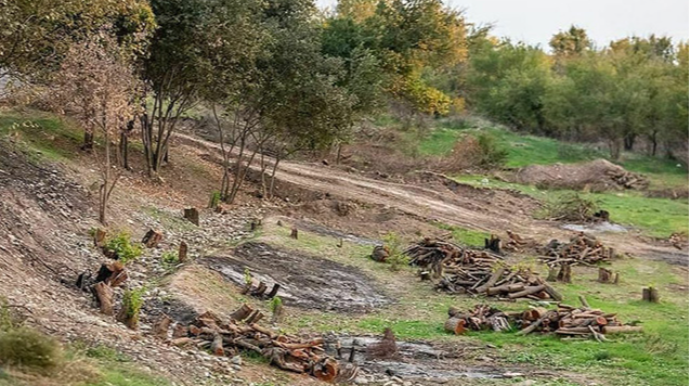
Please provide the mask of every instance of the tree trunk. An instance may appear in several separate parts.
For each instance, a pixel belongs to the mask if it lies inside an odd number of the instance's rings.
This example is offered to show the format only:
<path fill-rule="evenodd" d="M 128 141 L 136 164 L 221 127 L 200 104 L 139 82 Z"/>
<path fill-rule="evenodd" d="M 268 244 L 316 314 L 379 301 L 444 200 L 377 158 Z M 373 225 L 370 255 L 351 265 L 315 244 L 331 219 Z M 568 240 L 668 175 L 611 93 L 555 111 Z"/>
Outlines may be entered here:
<path fill-rule="evenodd" d="M 113 306 L 112 301 L 113 291 L 111 287 L 104 282 L 100 282 L 93 286 L 99 303 L 100 310 L 103 314 L 108 315 L 113 315 Z"/>
<path fill-rule="evenodd" d="M 119 147 L 121 163 L 121 166 L 125 169 L 129 170 L 130 168 L 128 164 L 128 134 L 124 132 L 121 132 L 120 137 Z"/>
<path fill-rule="evenodd" d="M 643 289 L 642 297 L 644 302 L 645 301 L 655 303 L 659 303 L 659 296 L 657 288 L 649 287 Z"/>
<path fill-rule="evenodd" d="M 633 149 L 636 138 L 636 134 L 632 133 L 628 133 L 624 138 L 624 149 L 628 151 L 634 150 Z"/>

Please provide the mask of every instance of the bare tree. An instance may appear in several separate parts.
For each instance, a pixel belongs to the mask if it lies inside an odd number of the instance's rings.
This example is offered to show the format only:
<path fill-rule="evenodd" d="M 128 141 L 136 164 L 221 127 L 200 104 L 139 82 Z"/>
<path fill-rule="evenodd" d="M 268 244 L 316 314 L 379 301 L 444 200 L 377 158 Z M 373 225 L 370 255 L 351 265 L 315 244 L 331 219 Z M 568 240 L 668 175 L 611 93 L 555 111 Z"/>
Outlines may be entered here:
<path fill-rule="evenodd" d="M 138 82 L 134 74 L 127 52 L 119 46 L 107 28 L 85 40 L 71 45 L 55 78 L 49 98 L 61 113 L 71 115 L 103 139 L 103 149 L 93 153 L 101 173 L 101 181 L 99 191 L 99 221 L 105 225 L 107 203 L 122 173 L 121 163 L 119 159 L 120 154 L 112 143 L 119 133 L 120 128 L 132 119 L 135 113 L 136 106 L 130 102 L 138 86 Z"/>

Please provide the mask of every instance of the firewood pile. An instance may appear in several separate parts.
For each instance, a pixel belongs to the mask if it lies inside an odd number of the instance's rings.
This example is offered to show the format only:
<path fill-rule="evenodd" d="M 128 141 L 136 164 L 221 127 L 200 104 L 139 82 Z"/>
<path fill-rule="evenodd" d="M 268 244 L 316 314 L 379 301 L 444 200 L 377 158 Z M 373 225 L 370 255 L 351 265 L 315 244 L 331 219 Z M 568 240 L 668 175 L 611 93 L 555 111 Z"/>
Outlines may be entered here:
<path fill-rule="evenodd" d="M 411 246 L 404 252 L 412 258 L 410 264 L 418 266 L 423 269 L 431 269 L 434 277 L 440 278 L 436 288 L 451 293 L 482 294 L 510 299 L 527 298 L 538 300 L 547 299 L 562 300 L 561 295 L 551 286 L 535 273 L 526 268 L 512 268 L 505 264 L 500 256 L 486 251 L 480 251 L 464 248 L 451 243 L 427 239 Z M 420 273 L 423 277 L 425 272 Z"/>
<path fill-rule="evenodd" d="M 172 344 L 176 346 L 194 346 L 208 350 L 215 355 L 222 356 L 236 356 L 240 351 L 254 352 L 264 357 L 273 365 L 283 370 L 304 374 L 308 374 L 326 382 L 333 382 L 339 374 L 339 362 L 325 353 L 323 337 L 318 336 L 304 339 L 294 336 L 280 334 L 257 323 L 264 317 L 261 312 L 245 304 L 240 308 L 230 315 L 230 319 L 225 321 L 209 311 L 200 315 L 190 324 L 186 326 L 178 323 L 173 329 L 173 337 Z"/>
<path fill-rule="evenodd" d="M 612 169 L 607 171 L 607 175 L 618 185 L 628 189 L 642 190 L 649 187 L 649 180 L 642 176 L 642 175 L 630 172 L 622 168 L 618 169 Z"/>
<path fill-rule="evenodd" d="M 548 310 L 542 307 L 532 307 L 522 312 L 505 312 L 486 305 L 477 305 L 474 309 L 464 312 L 454 308 L 449 309 L 449 318 L 443 326 L 446 331 L 456 334 L 463 334 L 469 330 L 478 331 L 482 330 L 507 331 L 513 328 L 520 330 L 516 334 L 525 335 L 535 332 L 550 333 L 566 337 L 592 337 L 599 341 L 606 341 L 605 335 L 612 334 L 642 332 L 642 326 L 625 325 L 618 320 L 615 313 L 607 313 L 599 309 L 592 309 L 584 298 L 580 297 L 582 304 L 580 308 L 559 303 L 556 309 Z"/>
<path fill-rule="evenodd" d="M 557 240 L 552 240 L 546 245 L 538 250 L 541 255 L 540 260 L 544 261 L 551 267 L 566 264 L 572 265 L 577 264 L 582 264 L 586 265 L 609 260 L 615 256 L 615 249 L 605 246 L 593 236 L 581 232 L 573 236 L 568 243 L 562 243 Z"/>

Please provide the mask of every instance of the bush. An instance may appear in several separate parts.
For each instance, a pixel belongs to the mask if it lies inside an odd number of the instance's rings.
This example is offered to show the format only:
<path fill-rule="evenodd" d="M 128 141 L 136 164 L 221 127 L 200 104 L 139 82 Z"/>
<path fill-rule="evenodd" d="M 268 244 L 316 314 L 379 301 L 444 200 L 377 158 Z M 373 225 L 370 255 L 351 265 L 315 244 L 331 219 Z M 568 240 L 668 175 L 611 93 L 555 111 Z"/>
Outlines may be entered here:
<path fill-rule="evenodd" d="M 500 147 L 495 139 L 492 135 L 486 133 L 482 133 L 476 136 L 472 135 L 465 135 L 455 143 L 450 157 L 442 162 L 439 169 L 451 172 L 456 172 L 461 170 L 474 168 L 487 169 L 502 167 L 507 161 L 508 153 L 504 148 Z"/>
<path fill-rule="evenodd" d="M 143 251 L 139 245 L 131 243 L 131 236 L 126 232 L 123 231 L 118 233 L 113 237 L 107 240 L 104 249 L 114 252 L 122 263 L 126 264 L 130 261 L 134 260 L 140 256 Z"/>
<path fill-rule="evenodd" d="M 142 287 L 141 288 L 132 290 L 128 289 L 123 293 L 122 307 L 118 319 L 128 325 L 131 329 L 135 329 L 138 325 L 139 316 L 141 308 L 143 305 L 143 294 L 146 288 Z"/>
<path fill-rule="evenodd" d="M 163 267 L 166 271 L 172 271 L 179 264 L 179 260 L 178 255 L 176 252 L 172 251 L 167 251 L 162 254 L 161 258 L 161 262 Z"/>
<path fill-rule="evenodd" d="M 476 137 L 479 146 L 480 154 L 479 166 L 486 168 L 494 168 L 504 166 L 508 156 L 508 151 L 497 144 L 495 137 L 487 133 L 483 133 Z"/>
<path fill-rule="evenodd" d="M 409 261 L 409 257 L 403 253 L 403 243 L 401 238 L 398 234 L 393 232 L 389 232 L 383 239 L 385 246 L 388 247 L 389 256 L 386 260 L 386 262 L 390 263 L 390 271 L 399 271 L 403 266 L 408 265 Z"/>
<path fill-rule="evenodd" d="M 25 327 L 21 327 L 7 331 L 0 332 L 0 364 L 21 367 L 19 368 L 35 371 L 41 373 L 47 373 L 54 369 L 59 363 L 61 359 L 61 351 L 58 342 L 52 338 L 37 331 Z"/>

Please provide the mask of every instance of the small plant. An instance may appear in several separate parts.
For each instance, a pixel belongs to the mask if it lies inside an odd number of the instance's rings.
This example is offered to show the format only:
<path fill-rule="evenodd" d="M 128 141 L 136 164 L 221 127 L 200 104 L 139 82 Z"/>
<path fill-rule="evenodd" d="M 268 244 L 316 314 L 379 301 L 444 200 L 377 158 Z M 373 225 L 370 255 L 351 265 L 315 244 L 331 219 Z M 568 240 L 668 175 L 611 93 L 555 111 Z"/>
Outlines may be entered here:
<path fill-rule="evenodd" d="M 35 330 L 25 327 L 20 327 L 6 331 L 0 332 L 0 364 L 15 366 L 40 373 L 48 373 L 58 365 L 62 358 L 59 344 L 52 338 Z"/>
<path fill-rule="evenodd" d="M 166 271 L 171 271 L 175 269 L 175 268 L 179 263 L 179 259 L 177 254 L 173 251 L 167 251 L 162 254 L 161 258 L 161 262 L 163 267 Z"/>
<path fill-rule="evenodd" d="M 249 286 L 250 285 L 252 284 L 253 279 L 249 269 L 246 266 L 244 269 L 244 280 L 245 284 Z"/>
<path fill-rule="evenodd" d="M 134 260 L 140 256 L 143 251 L 139 245 L 131 243 L 131 238 L 130 234 L 122 230 L 113 237 L 108 239 L 104 247 L 106 251 L 110 251 L 124 264 Z"/>
<path fill-rule="evenodd" d="M 145 286 L 137 289 L 128 289 L 124 291 L 122 302 L 122 308 L 118 315 L 118 320 L 125 323 L 130 329 L 136 329 L 138 325 L 140 311 L 143 304 L 143 295 L 145 291 Z"/>
<path fill-rule="evenodd" d="M 594 359 L 598 361 L 603 361 L 610 360 L 612 357 L 611 353 L 609 351 L 603 350 L 604 351 L 599 351 L 594 354 Z"/>
<path fill-rule="evenodd" d="M 403 242 L 401 238 L 396 232 L 390 232 L 382 238 L 388 250 L 389 255 L 386 261 L 390 263 L 389 269 L 392 271 L 399 271 L 401 268 L 409 263 L 409 257 L 403 253 Z"/>
<path fill-rule="evenodd" d="M 283 302 L 281 297 L 275 296 L 275 297 L 271 299 L 269 306 L 272 313 L 272 321 L 275 323 L 279 322 L 282 317 L 283 311 Z"/>
<path fill-rule="evenodd" d="M 214 209 L 219 205 L 221 197 L 221 193 L 218 191 L 213 191 L 210 196 L 209 205 L 208 203 L 208 208 Z"/>

